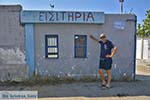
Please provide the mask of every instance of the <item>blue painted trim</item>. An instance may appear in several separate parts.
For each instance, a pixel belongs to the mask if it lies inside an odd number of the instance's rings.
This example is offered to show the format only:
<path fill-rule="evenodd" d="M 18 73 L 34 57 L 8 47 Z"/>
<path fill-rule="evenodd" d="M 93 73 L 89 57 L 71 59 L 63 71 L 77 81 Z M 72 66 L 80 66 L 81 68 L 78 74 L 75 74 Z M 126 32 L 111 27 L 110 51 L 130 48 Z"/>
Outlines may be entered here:
<path fill-rule="evenodd" d="M 135 28 L 134 41 L 134 70 L 133 68 L 134 72 L 134 81 L 136 78 L 136 45 L 137 39 L 136 38 L 136 34 L 137 30 L 136 32 L 137 22 L 137 16 L 135 14 Z"/>
<path fill-rule="evenodd" d="M 32 24 L 25 24 L 25 36 L 26 34 L 25 38 L 26 42 L 25 40 L 26 46 L 25 44 L 26 48 L 26 61 L 29 66 L 29 76 L 32 76 L 34 74 L 35 68 L 35 60 L 34 45 L 34 25 Z"/>
<path fill-rule="evenodd" d="M 58 39 L 58 35 L 57 35 L 51 34 L 53 35 L 45 35 L 45 57 L 48 59 L 58 59 L 59 57 L 59 48 Z M 48 58 L 48 48 L 54 48 L 52 47 L 56 47 L 58 51 L 57 54 L 57 58 Z M 54 38 L 52 37 L 57 38 L 57 46 L 48 46 L 47 39 L 50 38 Z"/>
<path fill-rule="evenodd" d="M 45 35 L 45 58 L 48 58 L 48 55 L 47 44 L 48 46 L 47 41 L 47 36 L 49 35 Z"/>
<path fill-rule="evenodd" d="M 86 41 L 85 39 L 86 43 L 85 52 L 85 56 L 87 59 L 87 45 L 88 47 L 87 42 L 87 34 L 86 37 Z"/>
<path fill-rule="evenodd" d="M 87 36 L 88 35 L 74 35 L 74 58 L 87 58 Z M 76 36 L 80 36 L 79 37 L 81 36 L 85 36 L 86 38 L 85 37 L 86 41 L 85 39 L 86 44 L 81 46 L 76 46 L 75 39 Z M 86 48 L 84 50 L 84 57 L 77 57 L 76 54 L 76 48 L 81 48 L 82 47 Z"/>

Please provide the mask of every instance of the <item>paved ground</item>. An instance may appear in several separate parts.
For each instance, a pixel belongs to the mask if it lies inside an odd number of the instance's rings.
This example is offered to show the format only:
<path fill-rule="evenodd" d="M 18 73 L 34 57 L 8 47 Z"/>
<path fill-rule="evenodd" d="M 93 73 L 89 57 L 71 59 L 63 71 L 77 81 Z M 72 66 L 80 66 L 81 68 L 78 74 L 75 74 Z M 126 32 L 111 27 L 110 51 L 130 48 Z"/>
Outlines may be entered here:
<path fill-rule="evenodd" d="M 66 84 L 54 85 L 32 86 L 33 87 L 27 86 L 29 87 L 25 86 L 0 86 L 0 90 L 35 90 L 39 92 L 39 97 L 42 98 L 59 97 L 56 99 L 60 98 L 60 99 L 65 97 L 69 99 L 69 100 L 72 99 L 67 97 L 75 97 L 80 98 L 78 97 L 91 98 L 109 97 L 116 97 L 133 96 L 147 96 L 144 98 L 149 98 L 149 100 L 150 100 L 150 80 L 146 80 L 146 81 L 127 82 L 112 82 L 112 88 L 110 89 L 103 89 L 100 87 L 98 82 L 86 83 L 78 83 Z"/>
<path fill-rule="evenodd" d="M 127 97 L 98 97 L 94 98 L 82 97 L 69 97 L 65 98 L 67 97 L 63 98 L 40 98 L 40 100 L 150 100 L 150 97 L 146 96 L 131 96 L 133 97 L 129 96 Z"/>

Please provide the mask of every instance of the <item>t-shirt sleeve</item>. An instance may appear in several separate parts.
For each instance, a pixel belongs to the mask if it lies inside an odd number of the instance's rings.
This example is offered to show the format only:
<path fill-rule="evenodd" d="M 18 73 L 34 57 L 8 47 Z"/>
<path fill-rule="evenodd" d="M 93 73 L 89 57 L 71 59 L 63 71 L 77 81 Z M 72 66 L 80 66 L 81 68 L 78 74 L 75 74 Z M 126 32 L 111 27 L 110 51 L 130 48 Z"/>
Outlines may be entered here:
<path fill-rule="evenodd" d="M 99 41 L 100 44 L 102 44 L 102 41 Z"/>
<path fill-rule="evenodd" d="M 109 44 L 111 49 L 115 47 L 114 45 L 110 40 L 110 43 Z"/>

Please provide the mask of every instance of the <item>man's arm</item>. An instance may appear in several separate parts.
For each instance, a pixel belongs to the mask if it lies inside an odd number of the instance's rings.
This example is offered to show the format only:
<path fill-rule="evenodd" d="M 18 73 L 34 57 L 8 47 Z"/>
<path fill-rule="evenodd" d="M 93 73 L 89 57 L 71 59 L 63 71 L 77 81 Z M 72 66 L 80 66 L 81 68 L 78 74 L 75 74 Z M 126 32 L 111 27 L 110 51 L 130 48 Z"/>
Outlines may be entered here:
<path fill-rule="evenodd" d="M 99 40 L 92 35 L 90 35 L 90 38 L 98 43 L 99 43 Z"/>
<path fill-rule="evenodd" d="M 118 48 L 115 46 L 112 50 L 111 55 L 106 55 L 106 57 L 111 58 L 117 53 Z"/>
<path fill-rule="evenodd" d="M 111 57 L 113 57 L 117 52 L 118 48 L 115 46 L 112 50 Z"/>

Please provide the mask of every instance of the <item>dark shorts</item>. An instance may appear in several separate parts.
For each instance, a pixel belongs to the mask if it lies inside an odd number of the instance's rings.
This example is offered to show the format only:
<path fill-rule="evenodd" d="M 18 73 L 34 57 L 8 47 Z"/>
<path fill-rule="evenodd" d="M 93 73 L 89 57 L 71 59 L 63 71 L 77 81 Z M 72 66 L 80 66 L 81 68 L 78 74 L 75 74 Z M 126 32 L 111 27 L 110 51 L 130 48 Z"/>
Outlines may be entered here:
<path fill-rule="evenodd" d="M 99 65 L 99 69 L 110 70 L 112 66 L 112 59 L 100 59 Z"/>

